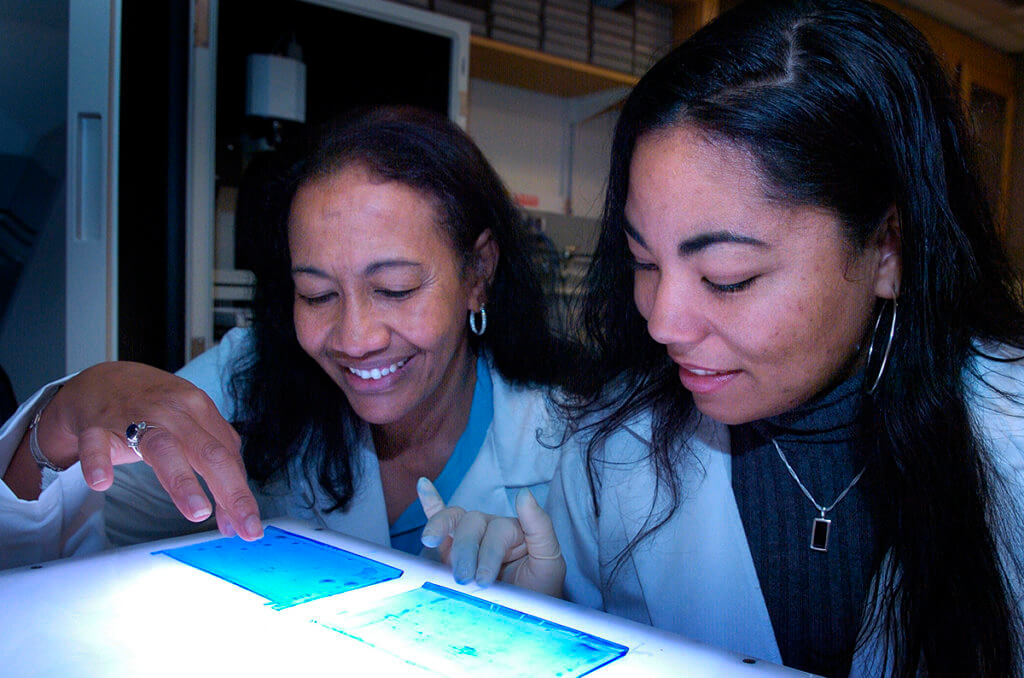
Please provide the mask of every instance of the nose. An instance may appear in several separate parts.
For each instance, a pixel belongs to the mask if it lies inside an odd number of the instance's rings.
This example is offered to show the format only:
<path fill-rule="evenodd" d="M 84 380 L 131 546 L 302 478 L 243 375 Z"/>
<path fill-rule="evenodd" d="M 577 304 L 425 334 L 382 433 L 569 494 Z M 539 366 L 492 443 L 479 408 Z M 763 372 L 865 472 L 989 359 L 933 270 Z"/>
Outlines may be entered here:
<path fill-rule="evenodd" d="M 385 349 L 389 345 L 390 333 L 387 325 L 370 303 L 356 299 L 350 299 L 340 305 L 336 321 L 331 329 L 329 340 L 332 349 L 347 356 L 356 358 L 366 356 Z"/>
<path fill-rule="evenodd" d="M 648 302 L 647 325 L 650 336 L 659 343 L 667 346 L 696 344 L 707 335 L 707 321 L 700 309 L 696 295 L 691 293 L 683 282 L 675 281 L 668 277 L 661 277 L 648 293 Z"/>

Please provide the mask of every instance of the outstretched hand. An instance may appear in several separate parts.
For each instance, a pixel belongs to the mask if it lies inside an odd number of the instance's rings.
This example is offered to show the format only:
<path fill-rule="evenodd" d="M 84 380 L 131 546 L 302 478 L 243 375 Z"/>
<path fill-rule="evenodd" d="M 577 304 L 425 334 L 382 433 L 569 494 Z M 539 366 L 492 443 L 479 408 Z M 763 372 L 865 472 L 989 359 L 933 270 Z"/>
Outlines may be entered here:
<path fill-rule="evenodd" d="M 483 587 L 493 583 L 496 579 L 557 597 L 561 596 L 566 567 L 551 521 L 530 492 L 524 488 L 517 494 L 515 503 L 518 518 L 502 517 L 464 509 L 456 506 L 447 507 L 429 479 L 419 478 L 417 489 L 428 522 L 423 531 L 422 542 L 425 546 L 438 548 L 443 562 L 451 566 L 456 582 L 463 584 L 475 581 Z"/>
<path fill-rule="evenodd" d="M 128 423 L 145 421 L 149 425 L 139 441 L 141 458 L 148 463 L 182 515 L 195 522 L 208 518 L 214 509 L 198 481 L 197 472 L 206 482 L 215 502 L 218 526 L 223 534 L 255 539 L 263 535 L 257 503 L 250 490 L 240 452 L 240 437 L 230 424 L 223 419 L 208 396 L 186 380 L 153 367 L 131 362 L 115 362 L 96 365 L 70 379 L 41 413 L 37 433 L 40 449 L 50 462 L 64 469 L 80 461 L 82 472 L 91 489 L 102 491 L 112 486 L 114 465 L 136 462 L 140 459 L 127 443 L 124 435 Z"/>

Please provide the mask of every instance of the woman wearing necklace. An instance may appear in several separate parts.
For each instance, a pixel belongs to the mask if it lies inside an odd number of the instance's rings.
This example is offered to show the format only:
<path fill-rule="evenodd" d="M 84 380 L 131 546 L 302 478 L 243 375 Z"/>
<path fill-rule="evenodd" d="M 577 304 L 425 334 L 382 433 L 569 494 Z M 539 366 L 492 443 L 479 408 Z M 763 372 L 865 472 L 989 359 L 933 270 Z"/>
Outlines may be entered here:
<path fill-rule="evenodd" d="M 1021 676 L 1024 444 L 1024 311 L 972 165 L 971 148 L 955 93 L 919 31 L 874 3 L 845 0 L 746 2 L 709 25 L 654 66 L 627 97 L 617 125 L 603 227 L 584 299 L 583 322 L 592 352 L 567 409 L 575 428 L 548 497 L 554 532 L 543 521 L 495 519 L 448 509 L 424 491 L 431 518 L 423 541 L 454 535 L 449 557 L 457 575 L 487 582 L 495 575 L 540 590 L 559 590 L 558 543 L 565 560 L 564 597 L 732 650 L 830 676 Z"/>

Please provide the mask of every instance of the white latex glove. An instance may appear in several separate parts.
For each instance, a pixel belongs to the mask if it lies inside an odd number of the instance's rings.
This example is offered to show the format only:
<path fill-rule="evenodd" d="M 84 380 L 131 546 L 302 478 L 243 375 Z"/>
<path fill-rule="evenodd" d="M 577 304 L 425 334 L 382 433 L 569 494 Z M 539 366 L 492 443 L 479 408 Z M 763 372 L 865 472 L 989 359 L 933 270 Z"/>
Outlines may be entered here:
<path fill-rule="evenodd" d="M 429 479 L 419 478 L 417 491 L 428 522 L 422 533 L 422 542 L 425 546 L 439 549 L 442 561 L 451 566 L 456 582 L 463 584 L 473 581 L 484 587 L 498 580 L 557 597 L 561 596 L 566 567 L 551 521 L 530 492 L 524 488 L 517 494 L 515 503 L 518 518 L 502 517 L 464 509 L 456 506 L 447 507 Z"/>

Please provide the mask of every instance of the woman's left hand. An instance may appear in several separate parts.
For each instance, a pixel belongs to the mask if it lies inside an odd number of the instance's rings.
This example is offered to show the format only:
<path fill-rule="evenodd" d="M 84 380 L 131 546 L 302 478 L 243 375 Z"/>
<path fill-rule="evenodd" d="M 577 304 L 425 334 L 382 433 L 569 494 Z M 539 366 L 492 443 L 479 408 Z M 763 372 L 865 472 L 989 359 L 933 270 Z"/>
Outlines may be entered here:
<path fill-rule="evenodd" d="M 438 548 L 443 561 L 452 567 L 455 580 L 462 585 L 474 581 L 484 587 L 498 580 L 557 597 L 561 596 L 566 569 L 566 565 L 550 519 L 527 489 L 521 490 L 516 497 L 517 518 L 496 516 L 453 506 L 448 508 L 428 478 L 419 478 L 417 489 L 428 522 L 423 531 L 422 542 L 425 546 Z"/>

